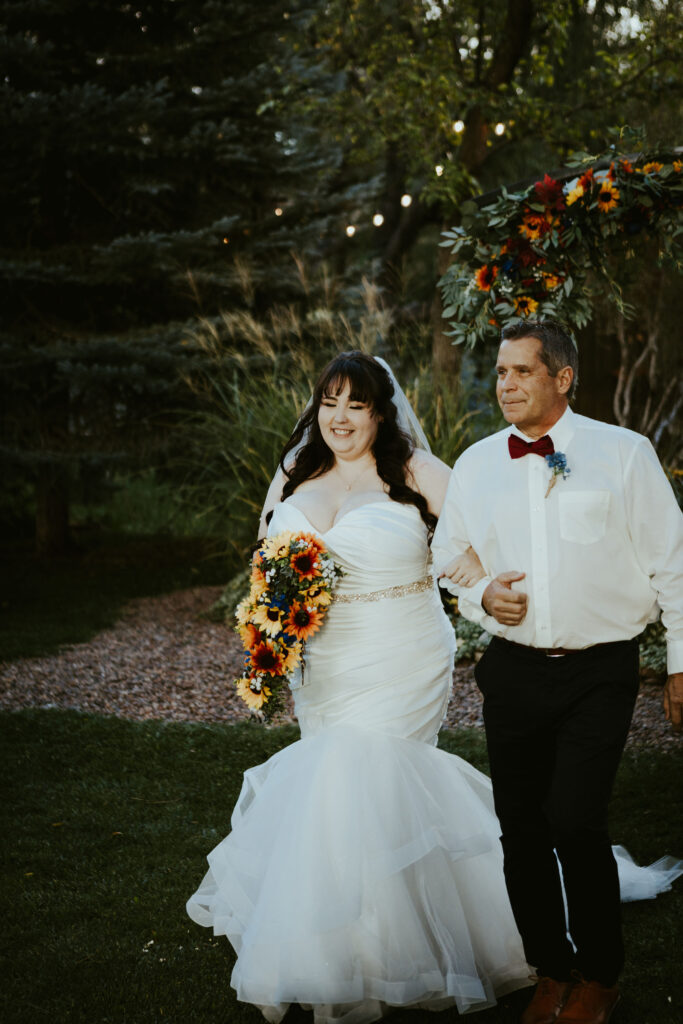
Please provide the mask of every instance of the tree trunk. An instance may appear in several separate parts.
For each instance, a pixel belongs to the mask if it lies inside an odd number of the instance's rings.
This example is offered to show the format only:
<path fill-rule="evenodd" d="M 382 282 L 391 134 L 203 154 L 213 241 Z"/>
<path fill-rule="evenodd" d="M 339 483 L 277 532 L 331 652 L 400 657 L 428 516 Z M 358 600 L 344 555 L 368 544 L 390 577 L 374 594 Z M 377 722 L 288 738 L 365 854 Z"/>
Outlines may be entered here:
<path fill-rule="evenodd" d="M 66 553 L 69 541 L 69 506 L 68 481 L 65 475 L 53 466 L 47 465 L 41 467 L 36 485 L 36 554 L 40 557 L 47 557 Z"/>
<path fill-rule="evenodd" d="M 462 362 L 462 345 L 453 345 L 453 339 L 447 336 L 448 323 L 442 316 L 442 304 L 440 292 L 436 289 L 431 308 L 432 340 L 432 354 L 434 370 L 434 379 L 435 387 L 439 390 L 449 390 L 454 392 L 458 389 L 460 382 L 460 370 Z M 440 246 L 437 250 L 437 260 L 439 279 L 445 272 L 450 260 L 450 252 Z"/>

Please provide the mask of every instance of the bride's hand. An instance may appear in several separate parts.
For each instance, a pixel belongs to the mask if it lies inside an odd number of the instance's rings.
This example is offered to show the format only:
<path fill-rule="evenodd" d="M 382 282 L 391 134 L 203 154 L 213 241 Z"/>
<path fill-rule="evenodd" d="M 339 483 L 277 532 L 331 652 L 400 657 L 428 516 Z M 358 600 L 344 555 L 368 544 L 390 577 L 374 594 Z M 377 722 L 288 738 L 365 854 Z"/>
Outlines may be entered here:
<path fill-rule="evenodd" d="M 471 587 L 486 575 L 481 563 L 474 549 L 470 546 L 465 553 L 456 557 L 447 564 L 439 575 L 439 579 L 446 576 L 455 584 L 466 587 Z"/>

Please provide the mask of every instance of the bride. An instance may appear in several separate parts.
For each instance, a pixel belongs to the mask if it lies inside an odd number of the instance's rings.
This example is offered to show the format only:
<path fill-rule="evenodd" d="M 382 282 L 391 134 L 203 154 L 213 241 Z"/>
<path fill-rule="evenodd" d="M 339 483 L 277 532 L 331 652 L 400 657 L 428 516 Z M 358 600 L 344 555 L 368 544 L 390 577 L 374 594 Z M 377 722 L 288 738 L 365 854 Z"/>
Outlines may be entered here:
<path fill-rule="evenodd" d="M 287 531 L 316 531 L 344 573 L 322 629 L 307 643 L 305 685 L 292 685 L 301 739 L 247 772 L 232 818 L 232 832 L 208 855 L 209 871 L 186 906 L 191 919 L 229 938 L 238 955 L 231 982 L 241 1000 L 257 1005 L 268 1021 L 279 1022 L 292 1002 L 313 1010 L 316 1024 L 367 1024 L 380 1018 L 389 1007 L 457 1008 L 460 1013 L 489 1007 L 504 993 L 530 984 L 527 964 L 506 894 L 499 834 L 489 779 L 463 760 L 435 748 L 449 698 L 455 642 L 430 571 L 429 543 L 447 488 L 450 469 L 431 454 L 415 416 L 386 363 L 359 351 L 335 357 L 321 374 L 308 407 L 287 444 L 264 506 L 259 537 Z M 464 586 L 484 575 L 472 551 L 450 564 L 447 575 Z"/>

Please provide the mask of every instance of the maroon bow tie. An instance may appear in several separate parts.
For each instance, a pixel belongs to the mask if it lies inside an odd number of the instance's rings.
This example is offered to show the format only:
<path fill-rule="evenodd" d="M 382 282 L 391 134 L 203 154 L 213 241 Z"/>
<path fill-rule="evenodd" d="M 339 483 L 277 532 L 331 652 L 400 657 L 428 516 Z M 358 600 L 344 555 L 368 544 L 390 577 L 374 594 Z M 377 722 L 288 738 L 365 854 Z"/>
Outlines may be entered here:
<path fill-rule="evenodd" d="M 533 453 L 542 456 L 553 454 L 555 450 L 553 442 L 549 435 L 545 435 L 538 439 L 532 442 L 526 442 L 516 434 L 510 434 L 508 438 L 508 446 L 510 455 L 512 459 L 520 458 L 529 453 Z"/>

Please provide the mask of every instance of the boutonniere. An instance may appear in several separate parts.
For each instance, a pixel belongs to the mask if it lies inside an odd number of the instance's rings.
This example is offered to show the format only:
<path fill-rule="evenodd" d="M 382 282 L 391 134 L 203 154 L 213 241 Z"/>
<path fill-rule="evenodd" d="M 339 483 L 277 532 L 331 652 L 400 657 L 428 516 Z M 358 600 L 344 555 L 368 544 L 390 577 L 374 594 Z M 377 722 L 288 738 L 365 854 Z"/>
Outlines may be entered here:
<path fill-rule="evenodd" d="M 567 464 L 567 460 L 565 454 L 556 450 L 554 453 L 545 455 L 545 460 L 551 470 L 552 474 L 545 494 L 545 498 L 549 497 L 550 492 L 555 484 L 559 475 L 565 480 L 571 471 Z"/>

